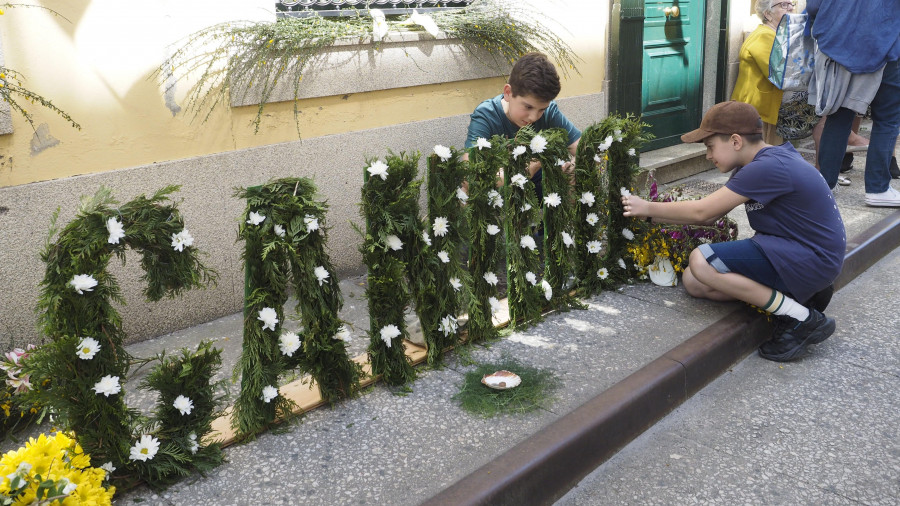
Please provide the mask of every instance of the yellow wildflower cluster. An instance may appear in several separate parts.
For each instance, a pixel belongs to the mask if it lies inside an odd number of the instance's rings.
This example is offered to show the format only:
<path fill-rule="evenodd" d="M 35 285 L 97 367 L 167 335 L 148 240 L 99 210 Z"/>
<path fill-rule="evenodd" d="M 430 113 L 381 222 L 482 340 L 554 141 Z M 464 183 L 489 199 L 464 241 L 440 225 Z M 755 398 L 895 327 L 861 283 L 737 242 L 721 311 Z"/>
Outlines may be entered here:
<path fill-rule="evenodd" d="M 39 483 L 35 476 L 40 475 L 40 479 L 57 481 L 66 479 L 70 485 L 76 485 L 65 498 L 53 503 L 65 505 L 110 505 L 116 488 L 112 486 L 104 487 L 103 483 L 108 473 L 103 469 L 90 467 L 90 459 L 75 440 L 60 432 L 52 436 L 42 434 L 36 439 L 31 437 L 26 445 L 18 450 L 6 453 L 0 460 L 0 477 L 4 480 L 0 484 L 0 498 L 14 499 L 13 505 L 25 505 L 34 503 Z M 11 476 L 15 477 L 17 473 L 25 478 L 29 484 L 15 496 L 11 496 L 10 484 Z"/>
<path fill-rule="evenodd" d="M 634 240 L 629 242 L 627 248 L 634 261 L 635 266 L 640 269 L 640 274 L 647 274 L 648 268 L 659 257 L 668 258 L 677 273 L 682 272 L 687 264 L 690 251 L 673 243 L 677 241 L 671 235 L 664 233 L 661 226 L 651 226 L 646 234 L 637 234 Z"/>

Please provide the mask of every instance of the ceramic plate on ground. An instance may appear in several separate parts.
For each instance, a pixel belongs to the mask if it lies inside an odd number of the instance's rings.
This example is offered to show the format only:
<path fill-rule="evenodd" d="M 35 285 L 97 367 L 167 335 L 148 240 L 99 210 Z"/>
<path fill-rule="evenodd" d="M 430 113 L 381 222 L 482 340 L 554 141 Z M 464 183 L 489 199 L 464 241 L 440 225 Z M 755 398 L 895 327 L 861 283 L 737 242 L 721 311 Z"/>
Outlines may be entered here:
<path fill-rule="evenodd" d="M 481 382 L 490 388 L 501 390 L 509 389 L 518 386 L 521 382 L 521 378 L 514 373 L 504 370 L 500 370 L 488 375 L 483 376 Z"/>

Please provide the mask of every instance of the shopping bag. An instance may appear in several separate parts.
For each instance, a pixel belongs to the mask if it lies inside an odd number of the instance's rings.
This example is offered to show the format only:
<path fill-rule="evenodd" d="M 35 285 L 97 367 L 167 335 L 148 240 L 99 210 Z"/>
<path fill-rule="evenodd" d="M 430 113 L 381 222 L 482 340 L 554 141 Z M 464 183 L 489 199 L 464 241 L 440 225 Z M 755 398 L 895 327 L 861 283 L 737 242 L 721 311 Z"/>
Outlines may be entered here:
<path fill-rule="evenodd" d="M 804 29 L 808 16 L 804 13 L 799 14 L 785 14 L 779 22 L 769 60 L 769 79 L 776 87 L 785 91 L 806 91 L 814 68 L 815 42 L 812 37 L 804 36 Z"/>
<path fill-rule="evenodd" d="M 813 129 L 820 119 L 815 113 L 815 106 L 808 104 L 808 91 L 789 91 L 784 93 L 783 100 L 777 116 L 776 133 L 785 140 L 793 140 L 802 139 L 810 136 Z"/>

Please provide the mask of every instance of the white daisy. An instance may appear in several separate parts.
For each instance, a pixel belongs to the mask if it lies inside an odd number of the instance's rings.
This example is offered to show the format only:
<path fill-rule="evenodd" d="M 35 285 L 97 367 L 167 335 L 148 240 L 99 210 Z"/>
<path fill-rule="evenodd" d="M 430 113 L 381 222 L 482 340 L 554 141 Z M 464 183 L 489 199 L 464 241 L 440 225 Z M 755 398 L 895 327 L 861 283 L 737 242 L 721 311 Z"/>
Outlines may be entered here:
<path fill-rule="evenodd" d="M 521 145 L 515 147 L 512 152 L 513 159 L 517 159 L 517 157 L 525 153 L 526 151 L 526 147 Z"/>
<path fill-rule="evenodd" d="M 457 197 L 461 202 L 466 203 L 468 199 L 469 198 L 467 193 L 460 187 L 461 188 L 457 188 L 456 195 Z"/>
<path fill-rule="evenodd" d="M 402 250 L 404 244 L 398 236 L 394 235 L 388 235 L 385 240 L 388 247 L 393 251 L 397 251 Z"/>
<path fill-rule="evenodd" d="M 593 213 L 588 213 L 586 217 L 586 221 L 589 225 L 594 226 L 599 220 L 597 214 Z"/>
<path fill-rule="evenodd" d="M 492 314 L 496 314 L 502 310 L 502 306 L 497 298 L 492 296 L 488 298 L 488 302 L 490 306 Z"/>
<path fill-rule="evenodd" d="M 78 294 L 82 294 L 86 291 L 93 291 L 93 288 L 97 286 L 98 282 L 91 275 L 83 274 L 79 274 L 73 276 L 69 283 Z"/>
<path fill-rule="evenodd" d="M 625 239 L 630 241 L 634 239 L 634 234 L 630 229 L 626 228 L 622 230 L 622 234 Z"/>
<path fill-rule="evenodd" d="M 605 268 L 600 268 L 597 272 L 597 276 L 601 279 L 607 279 L 608 275 L 609 275 L 608 270 L 604 267 Z"/>
<path fill-rule="evenodd" d="M 483 137 L 479 137 L 476 141 L 476 145 L 478 149 L 491 148 L 491 144 L 487 139 Z"/>
<path fill-rule="evenodd" d="M 318 220 L 315 216 L 307 214 L 304 218 L 304 222 L 306 226 L 307 231 L 310 232 L 316 231 L 319 229 L 319 225 Z"/>
<path fill-rule="evenodd" d="M 270 402 L 277 397 L 279 393 L 277 388 L 271 385 L 268 385 L 263 388 L 260 399 L 266 403 Z"/>
<path fill-rule="evenodd" d="M 380 160 L 376 160 L 367 170 L 371 177 L 379 176 L 382 180 L 386 180 L 388 176 L 388 165 Z"/>
<path fill-rule="evenodd" d="M 553 291 L 551 285 L 546 280 L 542 280 L 541 282 L 541 286 L 544 292 L 544 295 L 547 301 L 551 300 Z"/>
<path fill-rule="evenodd" d="M 444 162 L 448 161 L 452 157 L 452 153 L 450 148 L 440 145 L 436 145 L 434 148 L 434 153 Z"/>
<path fill-rule="evenodd" d="M 189 450 L 192 454 L 196 454 L 200 446 L 198 442 L 196 433 L 191 432 L 188 437 L 190 442 Z"/>
<path fill-rule="evenodd" d="M 484 280 L 490 285 L 493 286 L 497 285 L 498 281 L 498 279 L 497 275 L 493 272 L 488 271 L 490 272 L 486 272 L 483 276 Z"/>
<path fill-rule="evenodd" d="M 545 204 L 551 207 L 556 207 L 560 205 L 562 201 L 558 193 L 553 193 L 546 195 L 543 200 Z"/>
<path fill-rule="evenodd" d="M 130 460 L 135 461 L 143 461 L 145 462 L 154 458 L 159 449 L 159 440 L 151 435 L 142 435 L 139 441 L 134 446 L 130 448 Z"/>
<path fill-rule="evenodd" d="M 76 353 L 77 356 L 83 360 L 91 360 L 98 353 L 101 347 L 99 343 L 96 339 L 89 337 L 85 337 L 79 344 Z"/>
<path fill-rule="evenodd" d="M 595 202 L 595 195 L 591 192 L 583 192 L 579 202 L 588 206 L 588 207 L 592 207 Z"/>
<path fill-rule="evenodd" d="M 454 290 L 455 291 L 459 291 L 462 286 L 462 284 L 459 278 L 450 278 L 450 280 L 449 281 Z"/>
<path fill-rule="evenodd" d="M 492 236 L 498 234 L 500 231 L 500 227 L 494 224 L 488 224 L 486 228 L 486 232 L 490 235 Z"/>
<path fill-rule="evenodd" d="M 613 141 L 613 137 L 611 136 L 607 136 L 604 141 L 600 144 L 599 144 L 597 149 L 599 152 L 603 152 L 607 150 L 611 145 Z"/>
<path fill-rule="evenodd" d="M 279 237 L 285 237 L 286 233 L 284 228 L 283 226 L 279 224 L 274 224 L 273 229 L 274 233 Z"/>
<path fill-rule="evenodd" d="M 333 339 L 343 341 L 347 343 L 351 342 L 352 338 L 351 332 L 349 330 L 346 326 L 343 325 L 338 328 L 338 332 L 333 336 Z"/>
<path fill-rule="evenodd" d="M 630 196 L 632 195 L 630 191 L 624 187 L 622 187 L 621 186 L 620 191 L 621 196 Z"/>
<path fill-rule="evenodd" d="M 525 274 L 525 279 L 533 286 L 537 284 L 537 279 L 535 273 L 534 273 L 530 271 Z"/>
<path fill-rule="evenodd" d="M 528 211 L 532 209 L 532 205 L 531 204 L 526 202 L 523 206 L 520 207 L 520 211 L 524 212 Z"/>
<path fill-rule="evenodd" d="M 109 234 L 108 241 L 109 244 L 118 244 L 125 235 L 123 224 L 115 217 L 110 217 L 106 223 L 106 227 Z"/>
<path fill-rule="evenodd" d="M 192 246 L 194 239 L 186 228 L 180 232 L 172 235 L 172 242 L 171 244 L 174 250 L 181 252 L 186 248 Z"/>
<path fill-rule="evenodd" d="M 595 154 L 593 158 L 593 160 L 597 163 L 602 163 L 603 161 L 603 159 L 597 154 Z"/>
<path fill-rule="evenodd" d="M 626 266 L 624 260 L 621 258 L 619 258 L 617 262 L 620 268 L 624 270 L 626 269 Z"/>
<path fill-rule="evenodd" d="M 587 248 L 589 253 L 594 254 L 599 253 L 601 249 L 601 243 L 598 241 L 594 240 L 587 243 Z"/>
<path fill-rule="evenodd" d="M 275 330 L 275 326 L 279 321 L 277 317 L 277 312 L 273 308 L 269 307 L 265 307 L 258 312 L 258 320 L 263 322 L 263 329 Z"/>
<path fill-rule="evenodd" d="M 443 264 L 444 263 L 449 263 L 450 259 L 449 254 L 445 251 L 440 251 L 437 255 Z"/>
<path fill-rule="evenodd" d="M 548 141 L 543 136 L 539 135 L 535 135 L 530 143 L 530 148 L 533 153 L 542 153 L 546 147 Z"/>
<path fill-rule="evenodd" d="M 288 357 L 292 357 L 293 353 L 299 349 L 301 345 L 301 340 L 299 335 L 293 332 L 288 331 L 284 331 L 279 338 L 279 347 L 282 353 Z"/>
<path fill-rule="evenodd" d="M 427 246 L 431 246 L 432 242 L 428 234 L 426 229 L 422 234 L 423 240 Z"/>
<path fill-rule="evenodd" d="M 395 338 L 401 334 L 400 330 L 395 324 L 390 324 L 383 327 L 380 331 L 380 336 L 382 340 L 389 349 L 392 344 L 392 339 Z"/>
<path fill-rule="evenodd" d="M 446 235 L 450 227 L 449 223 L 448 218 L 441 216 L 435 218 L 432 227 L 435 236 L 442 237 Z"/>
<path fill-rule="evenodd" d="M 250 211 L 248 215 L 248 219 L 246 223 L 257 226 L 265 220 L 266 216 L 263 215 L 254 211 Z"/>
<path fill-rule="evenodd" d="M 447 315 L 441 319 L 438 329 L 440 331 L 446 336 L 456 332 L 458 328 L 457 319 L 451 315 Z"/>
<path fill-rule="evenodd" d="M 183 395 L 179 395 L 173 402 L 173 407 L 179 411 L 183 415 L 189 415 L 192 411 L 193 407 L 193 403 L 191 399 Z"/>
<path fill-rule="evenodd" d="M 562 235 L 563 242 L 566 247 L 571 247 L 574 243 L 574 241 L 570 234 L 564 231 L 565 232 L 561 232 L 561 237 Z"/>
<path fill-rule="evenodd" d="M 529 250 L 534 251 L 537 246 L 535 241 L 533 237 L 527 235 L 520 238 L 520 246 Z"/>
<path fill-rule="evenodd" d="M 121 390 L 121 386 L 119 382 L 119 377 L 117 376 L 105 375 L 93 387 L 93 389 L 97 395 L 101 394 L 107 397 L 111 395 L 118 394 Z"/>
<path fill-rule="evenodd" d="M 323 266 L 318 266 L 314 269 L 314 273 L 320 286 L 322 286 L 325 280 L 329 278 L 330 274 L 327 269 Z"/>
<path fill-rule="evenodd" d="M 516 174 L 512 176 L 510 181 L 512 185 L 514 185 L 522 189 L 524 189 L 525 184 L 528 182 L 528 178 L 521 174 Z"/>
<path fill-rule="evenodd" d="M 630 148 L 627 152 L 629 156 L 634 156 L 636 155 L 636 151 L 635 148 Z"/>
<path fill-rule="evenodd" d="M 488 191 L 488 201 L 489 205 L 493 206 L 498 208 L 503 206 L 503 199 L 500 193 L 495 190 Z"/>

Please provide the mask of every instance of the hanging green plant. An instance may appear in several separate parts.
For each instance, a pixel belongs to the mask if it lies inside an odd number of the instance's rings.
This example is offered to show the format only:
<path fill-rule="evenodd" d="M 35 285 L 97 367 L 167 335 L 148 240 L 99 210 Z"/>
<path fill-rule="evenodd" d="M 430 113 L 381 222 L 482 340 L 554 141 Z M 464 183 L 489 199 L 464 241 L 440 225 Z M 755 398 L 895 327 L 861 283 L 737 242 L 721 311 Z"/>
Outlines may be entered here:
<path fill-rule="evenodd" d="M 125 332 L 113 303 L 124 303 L 118 284 L 106 268 L 113 254 L 124 261 L 126 248 L 130 247 L 140 253 L 146 287 L 143 294 L 151 301 L 174 296 L 187 289 L 204 287 L 215 279 L 215 273 L 201 263 L 198 252 L 176 206 L 166 202 L 178 186 L 167 186 L 148 198 L 143 195 L 117 208 L 109 188 L 101 187 L 93 197 L 83 199 L 75 219 L 62 230 L 55 242 L 57 210 L 52 219 L 50 234 L 41 256 L 46 265 L 38 306 L 42 330 L 52 341 L 36 350 L 26 363 L 33 382 L 50 386 L 38 390 L 36 398 L 54 414 L 58 426 L 73 434 L 94 462 L 107 463 L 118 470 L 112 475 L 115 479 L 130 483 L 138 477 L 146 479 L 153 486 L 161 485 L 187 469 L 194 469 L 193 456 L 184 452 L 184 441 L 170 438 L 168 433 L 160 432 L 160 419 L 146 419 L 125 405 L 122 387 L 132 360 L 124 348 Z M 195 386 L 203 381 L 201 372 L 195 370 L 190 376 L 179 379 Z M 173 467 L 168 457 L 155 459 L 158 453 L 168 456 L 178 455 L 179 467 Z M 190 426 L 200 441 L 207 433 L 196 424 Z"/>
<path fill-rule="evenodd" d="M 235 196 L 248 200 L 240 227 L 240 236 L 245 242 L 245 292 L 243 352 L 235 368 L 235 376 L 241 376 L 241 391 L 235 405 L 232 425 L 244 436 L 255 435 L 279 418 L 290 416 L 294 404 L 278 391 L 279 380 L 286 372 L 297 368 L 310 374 L 318 386 L 322 399 L 329 403 L 351 396 L 357 391 L 361 369 L 347 354 L 346 344 L 351 334 L 338 317 L 343 301 L 334 269 L 325 250 L 327 238 L 326 218 L 327 204 L 316 199 L 317 188 L 310 178 L 282 178 L 260 186 L 237 190 Z M 289 284 L 293 289 L 303 330 L 294 332 L 284 328 L 284 306 L 287 302 Z"/>
<path fill-rule="evenodd" d="M 540 320 L 543 303 L 552 297 L 550 283 L 541 279 L 543 272 L 538 242 L 535 238 L 540 221 L 540 205 L 537 199 L 535 185 L 531 180 L 528 168 L 534 155 L 530 151 L 530 141 L 535 132 L 529 127 L 521 128 L 511 143 L 511 162 L 504 174 L 506 183 L 501 193 L 495 190 L 489 191 L 489 201 L 498 207 L 506 206 L 505 221 L 508 290 L 507 297 L 511 326 L 515 327 L 521 323 L 528 325 Z"/>
<path fill-rule="evenodd" d="M 475 147 L 469 149 L 468 200 L 465 208 L 468 222 L 469 270 L 472 281 L 472 296 L 467 307 L 469 319 L 467 326 L 469 342 L 478 342 L 496 338 L 499 332 L 493 323 L 493 314 L 499 310 L 499 292 L 497 284 L 487 282 L 490 273 L 497 273 L 501 269 L 505 254 L 505 246 L 502 233 L 505 220 L 503 212 L 504 208 L 496 198 L 491 198 L 490 192 L 497 191 L 497 174 L 499 169 L 508 166 L 510 161 L 509 140 L 505 137 L 496 135 L 489 139 L 479 138 Z"/>
<path fill-rule="evenodd" d="M 434 259 L 422 259 L 419 255 L 433 255 L 445 263 L 446 252 L 435 252 L 426 245 L 432 241 L 420 220 L 418 202 L 421 180 L 416 179 L 420 153 L 394 155 L 391 151 L 384 161 L 377 159 L 368 160 L 362 190 L 361 209 L 367 225 L 360 250 L 368 270 L 366 295 L 370 320 L 368 353 L 373 375 L 380 375 L 388 385 L 402 385 L 414 380 L 416 373 L 405 353 L 403 341 L 409 336 L 405 320 L 405 309 L 411 299 L 410 290 L 406 280 L 407 266 L 412 262 L 419 266 Z"/>
<path fill-rule="evenodd" d="M 419 255 L 427 264 L 417 268 L 414 262 L 410 262 L 409 275 L 412 282 L 412 291 L 427 347 L 427 361 L 430 366 L 439 362 L 444 351 L 458 343 L 460 328 L 457 320 L 463 304 L 471 295 L 471 280 L 468 274 L 462 267 L 462 247 L 467 228 L 462 204 L 468 200 L 468 195 L 460 188 L 466 176 L 465 163 L 461 161 L 461 152 L 449 147 L 438 145 L 427 159 L 427 183 L 428 217 L 424 232 L 430 236 L 429 255 Z"/>
<path fill-rule="evenodd" d="M 583 131 L 578 146 L 576 157 L 575 182 L 575 195 L 577 199 L 573 227 L 575 231 L 575 241 L 579 253 L 575 258 L 575 275 L 578 282 L 578 296 L 585 297 L 600 292 L 604 282 L 609 278 L 609 267 L 605 266 L 601 243 L 605 230 L 600 218 L 605 215 L 601 209 L 606 209 L 605 199 L 608 194 L 603 183 L 602 175 L 607 167 L 606 146 L 601 151 L 606 136 L 601 124 L 593 124 Z"/>
<path fill-rule="evenodd" d="M 185 112 L 204 123 L 218 106 L 229 104 L 235 98 L 245 99 L 251 93 L 259 96 L 256 116 L 253 121 L 254 133 L 259 131 L 264 109 L 279 82 L 292 83 L 295 123 L 300 135 L 298 100 L 304 72 L 309 64 L 340 39 L 366 41 L 372 39 L 373 19 L 360 10 L 356 16 L 281 18 L 274 22 L 240 23 L 236 22 L 214 25 L 188 36 L 171 57 L 157 68 L 153 75 L 167 90 L 178 82 L 191 82 L 185 105 Z M 565 76 L 569 70 L 575 71 L 576 56 L 548 25 L 546 16 L 539 17 L 529 5 L 497 0 L 480 0 L 463 9 L 436 13 L 431 17 L 437 28 L 449 37 L 458 39 L 474 55 L 478 49 L 485 50 L 504 65 L 531 51 L 542 51 L 555 60 Z M 424 29 L 421 25 L 410 23 L 407 16 L 388 16 L 385 30 L 419 31 Z M 493 66 L 497 62 L 484 62 Z"/>

